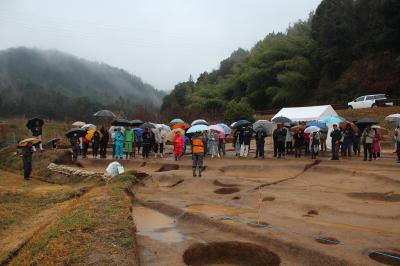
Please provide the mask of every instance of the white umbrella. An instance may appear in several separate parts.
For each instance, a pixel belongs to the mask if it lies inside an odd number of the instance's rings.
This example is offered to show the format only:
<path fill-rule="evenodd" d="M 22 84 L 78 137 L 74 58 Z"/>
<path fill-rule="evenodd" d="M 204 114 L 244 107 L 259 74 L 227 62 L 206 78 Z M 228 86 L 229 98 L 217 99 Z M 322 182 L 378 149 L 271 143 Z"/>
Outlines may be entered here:
<path fill-rule="evenodd" d="M 86 124 L 82 126 L 81 127 L 81 128 L 91 130 L 96 130 L 97 128 L 95 125 L 91 124 Z"/>
<path fill-rule="evenodd" d="M 77 127 L 81 127 L 85 125 L 86 125 L 86 123 L 82 121 L 74 121 L 76 122 L 72 123 L 72 126 Z"/>
<path fill-rule="evenodd" d="M 198 125 L 204 125 L 208 126 L 209 125 L 208 122 L 202 119 L 200 119 L 193 121 L 191 124 L 191 126 Z"/>
<path fill-rule="evenodd" d="M 321 130 L 319 127 L 315 126 L 309 126 L 311 127 L 307 127 L 304 131 L 304 133 L 312 133 L 317 132 Z"/>

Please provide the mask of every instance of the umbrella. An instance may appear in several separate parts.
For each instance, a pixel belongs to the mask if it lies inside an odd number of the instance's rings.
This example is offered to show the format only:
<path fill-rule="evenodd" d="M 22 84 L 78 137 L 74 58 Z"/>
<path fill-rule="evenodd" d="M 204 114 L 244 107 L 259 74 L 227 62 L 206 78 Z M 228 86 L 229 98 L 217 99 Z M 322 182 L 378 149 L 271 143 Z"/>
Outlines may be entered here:
<path fill-rule="evenodd" d="M 400 125 L 400 114 L 392 114 L 388 116 L 384 119 L 389 122 L 392 127 L 396 127 Z"/>
<path fill-rule="evenodd" d="M 26 126 L 29 130 L 30 129 L 36 126 L 37 123 L 39 123 L 39 127 L 42 127 L 44 124 L 44 120 L 39 118 L 33 118 L 29 120 L 28 119 Z"/>
<path fill-rule="evenodd" d="M 184 130 L 185 130 L 190 127 L 189 126 L 189 125 L 185 123 L 181 124 L 176 124 L 172 126 L 172 129 L 180 128 Z"/>
<path fill-rule="evenodd" d="M 41 143 L 41 141 L 39 139 L 35 138 L 28 138 L 26 139 L 25 139 L 19 142 L 18 146 L 16 147 L 20 148 L 24 148 L 25 147 L 30 143 L 33 145 L 35 145 Z"/>
<path fill-rule="evenodd" d="M 47 141 L 46 145 L 47 143 L 47 145 L 56 143 L 60 141 L 60 138 L 55 138 L 51 139 L 48 141 Z"/>
<path fill-rule="evenodd" d="M 222 127 L 224 130 L 225 135 L 229 135 L 231 133 L 231 129 L 226 124 L 222 123 L 218 123 L 218 125 Z"/>
<path fill-rule="evenodd" d="M 252 123 L 246 120 L 240 120 L 236 122 L 235 123 L 232 127 L 234 128 L 238 128 L 249 125 Z"/>
<path fill-rule="evenodd" d="M 359 131 L 359 128 L 353 123 L 349 121 L 343 121 L 345 122 L 340 122 L 339 125 L 339 127 L 343 129 L 346 128 L 347 124 L 351 124 L 350 125 L 356 133 L 357 132 Z"/>
<path fill-rule="evenodd" d="M 279 124 L 290 123 L 292 122 L 292 120 L 286 117 L 280 116 L 278 117 L 274 117 L 276 118 L 272 119 L 272 122 Z"/>
<path fill-rule="evenodd" d="M 374 119 L 368 118 L 365 118 L 361 119 L 356 121 L 358 122 L 354 123 L 358 126 L 364 126 L 378 124 L 378 122 Z"/>
<path fill-rule="evenodd" d="M 382 127 L 378 125 L 373 125 L 371 128 L 375 129 L 380 132 L 380 135 L 383 135 L 383 133 L 386 134 L 388 134 L 389 131 L 385 128 Z"/>
<path fill-rule="evenodd" d="M 139 120 L 131 120 L 127 122 L 129 123 L 129 127 L 130 126 L 136 127 L 142 125 L 143 123 L 143 121 Z"/>
<path fill-rule="evenodd" d="M 78 127 L 82 127 L 82 126 L 86 125 L 86 123 L 81 121 L 77 121 L 73 123 L 72 122 L 72 126 Z"/>
<path fill-rule="evenodd" d="M 156 128 L 155 124 L 148 122 L 144 123 L 139 127 L 143 129 L 146 128 L 150 128 L 151 129 Z"/>
<path fill-rule="evenodd" d="M 321 130 L 320 129 L 320 128 L 316 126 L 309 126 L 311 127 L 307 127 L 304 131 L 304 133 L 313 133 Z"/>
<path fill-rule="evenodd" d="M 171 119 L 170 124 L 174 125 L 175 124 L 184 124 L 185 122 L 181 119 L 177 118 L 172 120 Z"/>
<path fill-rule="evenodd" d="M 163 124 L 159 124 L 157 125 L 162 127 L 164 131 L 169 132 L 171 131 L 171 128 L 167 125 Z"/>
<path fill-rule="evenodd" d="M 306 125 L 307 127 L 311 126 L 315 126 L 320 128 L 321 129 L 326 129 L 328 128 L 326 124 L 327 123 L 325 123 L 318 121 L 309 121 L 311 122 L 307 122 Z"/>
<path fill-rule="evenodd" d="M 327 117 L 322 120 L 322 122 L 327 123 L 332 123 L 330 124 L 344 122 L 345 120 L 345 119 L 341 117 L 331 116 L 329 117 Z"/>
<path fill-rule="evenodd" d="M 64 135 L 68 138 L 70 138 L 76 133 L 78 137 L 84 137 L 87 133 L 88 132 L 84 129 L 80 128 L 74 128 L 67 131 L 68 132 Z"/>
<path fill-rule="evenodd" d="M 187 132 L 188 134 L 197 132 L 208 131 L 209 129 L 209 127 L 205 125 L 196 125 L 191 127 L 190 127 Z"/>
<path fill-rule="evenodd" d="M 202 119 L 200 119 L 193 121 L 191 124 L 191 126 L 198 125 L 204 125 L 208 126 L 209 125 L 208 122 Z"/>
<path fill-rule="evenodd" d="M 129 126 L 130 124 L 128 120 L 124 119 L 116 119 L 118 120 L 114 120 L 111 124 L 111 125 L 116 126 Z"/>
<path fill-rule="evenodd" d="M 225 134 L 225 132 L 223 128 L 219 125 L 212 125 L 208 127 L 210 128 L 208 129 L 216 131 L 221 132 L 224 134 Z"/>
<path fill-rule="evenodd" d="M 305 127 L 304 125 L 296 125 L 298 126 L 294 126 L 290 128 L 291 133 L 292 132 L 295 132 L 304 131 Z"/>
<path fill-rule="evenodd" d="M 178 131 L 182 136 L 186 133 L 185 132 L 184 130 L 180 128 L 175 128 L 177 129 L 174 129 L 166 134 L 168 135 L 166 136 L 168 141 L 172 141 L 173 138 L 176 134 Z"/>
<path fill-rule="evenodd" d="M 109 128 L 109 132 L 112 133 L 116 130 L 114 129 L 116 129 L 120 128 L 121 130 L 121 132 L 125 132 L 125 128 L 122 126 L 112 126 Z"/>
<path fill-rule="evenodd" d="M 91 124 L 86 124 L 82 126 L 81 127 L 81 128 L 91 130 L 96 130 L 97 128 L 95 125 Z"/>
<path fill-rule="evenodd" d="M 268 132 L 272 132 L 273 127 L 274 127 L 273 123 L 267 120 L 260 120 L 256 121 L 253 125 L 253 130 L 257 130 L 257 128 L 261 127 L 268 131 Z"/>
<path fill-rule="evenodd" d="M 235 127 L 237 123 L 238 122 L 233 122 L 230 126 L 231 128 L 235 128 Z"/>
<path fill-rule="evenodd" d="M 109 110 L 101 110 L 97 112 L 92 116 L 101 117 L 116 117 L 116 115 L 112 112 Z"/>
<path fill-rule="evenodd" d="M 143 136 L 144 130 L 141 128 L 134 128 L 135 134 L 139 137 Z"/>

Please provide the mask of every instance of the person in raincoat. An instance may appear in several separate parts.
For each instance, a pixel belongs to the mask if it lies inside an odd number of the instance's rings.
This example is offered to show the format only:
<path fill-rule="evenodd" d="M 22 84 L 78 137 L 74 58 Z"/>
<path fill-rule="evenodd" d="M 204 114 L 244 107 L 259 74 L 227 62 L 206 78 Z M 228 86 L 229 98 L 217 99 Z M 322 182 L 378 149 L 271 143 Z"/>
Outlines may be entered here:
<path fill-rule="evenodd" d="M 82 138 L 82 158 L 87 158 L 87 154 L 90 142 L 90 139 L 88 135 L 87 135 L 83 137 Z M 87 129 L 86 131 L 88 131 Z"/>
<path fill-rule="evenodd" d="M 192 150 L 192 161 L 193 161 L 192 165 L 193 177 L 197 177 L 197 169 L 198 171 L 198 176 L 201 177 L 201 173 L 203 169 L 204 148 L 205 144 L 205 140 L 204 136 L 200 133 L 196 133 L 192 138 L 191 142 Z"/>
<path fill-rule="evenodd" d="M 339 160 L 339 159 L 340 139 L 342 138 L 342 134 L 337 125 L 335 124 L 333 125 L 333 129 L 330 134 L 332 147 L 332 156 L 331 160 Z"/>
<path fill-rule="evenodd" d="M 278 158 L 285 158 L 285 144 L 286 140 L 287 130 L 283 125 L 284 124 L 278 124 L 277 133 L 277 140 L 278 154 Z"/>
<path fill-rule="evenodd" d="M 394 135 L 396 143 L 396 147 L 397 159 L 397 163 L 400 163 L 400 126 L 397 126 L 397 127 L 394 132 Z"/>
<path fill-rule="evenodd" d="M 97 158 L 98 152 L 100 146 L 100 142 L 101 140 L 100 135 L 98 131 L 95 131 L 91 140 L 92 144 L 92 150 L 93 158 L 95 159 Z"/>
<path fill-rule="evenodd" d="M 295 132 L 293 137 L 294 141 L 295 154 L 295 158 L 300 158 L 301 156 L 301 151 L 304 146 L 304 136 L 302 131 L 299 131 Z"/>
<path fill-rule="evenodd" d="M 174 153 L 175 161 L 180 160 L 181 160 L 183 146 L 184 144 L 184 140 L 183 136 L 181 136 L 179 132 L 176 132 L 176 133 L 172 140 L 174 147 Z"/>
<path fill-rule="evenodd" d="M 256 154 L 255 158 L 261 157 L 260 158 L 264 159 L 264 150 L 265 140 L 266 134 L 264 128 L 260 127 L 259 127 L 255 135 L 256 145 Z"/>
<path fill-rule="evenodd" d="M 375 135 L 373 139 L 372 150 L 374 160 L 378 160 L 380 159 L 381 147 L 381 136 L 377 130 L 375 129 L 374 128 L 375 134 Z"/>
<path fill-rule="evenodd" d="M 189 137 L 185 135 L 183 136 L 184 140 L 184 144 L 182 150 L 182 155 L 185 155 L 186 153 L 187 145 L 189 142 Z"/>
<path fill-rule="evenodd" d="M 27 145 L 21 150 L 21 154 L 23 162 L 24 178 L 24 180 L 28 181 L 31 177 L 32 167 L 32 161 L 33 147 L 32 143 L 27 143 Z"/>
<path fill-rule="evenodd" d="M 80 143 L 80 139 L 76 133 L 70 138 L 70 142 L 72 150 L 73 155 L 72 158 L 73 161 L 76 162 L 78 157 Z"/>
<path fill-rule="evenodd" d="M 116 159 L 123 159 L 123 152 L 124 136 L 122 132 L 121 133 L 121 128 L 118 128 L 117 131 L 114 136 L 115 154 Z"/>
<path fill-rule="evenodd" d="M 32 136 L 42 141 L 42 130 L 42 126 L 41 126 L 39 121 L 36 121 L 35 125 L 32 127 L 30 129 L 32 133 Z M 42 152 L 43 150 L 42 142 L 40 142 L 39 147 Z M 36 151 L 36 149 L 34 145 L 32 147 L 33 152 L 34 151 Z"/>
<path fill-rule="evenodd" d="M 344 130 L 343 131 L 343 154 L 344 158 L 350 159 L 352 155 L 352 149 L 354 137 L 354 131 L 350 124 L 347 124 Z"/>
<path fill-rule="evenodd" d="M 125 144 L 125 148 L 126 160 L 129 160 L 132 156 L 132 152 L 134 148 L 135 137 L 135 133 L 133 129 L 130 127 L 129 126 L 125 132 L 124 136 Z"/>

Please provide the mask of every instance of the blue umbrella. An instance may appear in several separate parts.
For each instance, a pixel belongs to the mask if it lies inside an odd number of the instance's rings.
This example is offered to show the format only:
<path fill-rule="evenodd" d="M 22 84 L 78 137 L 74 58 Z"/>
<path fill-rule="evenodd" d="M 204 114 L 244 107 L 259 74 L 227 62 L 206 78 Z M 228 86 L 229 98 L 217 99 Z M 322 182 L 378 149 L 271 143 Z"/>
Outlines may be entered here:
<path fill-rule="evenodd" d="M 138 137 L 142 137 L 142 136 L 144 132 L 145 131 L 141 128 L 134 128 L 135 133 Z"/>
<path fill-rule="evenodd" d="M 218 123 L 218 125 L 222 127 L 224 129 L 224 133 L 227 135 L 229 135 L 231 132 L 231 130 L 229 126 L 223 123 Z"/>
<path fill-rule="evenodd" d="M 306 125 L 308 127 L 312 126 L 319 127 L 321 129 L 326 129 L 328 128 L 326 124 L 327 123 L 325 123 L 318 121 L 309 121 L 311 122 L 307 122 Z"/>
<path fill-rule="evenodd" d="M 190 127 L 186 133 L 191 134 L 189 133 L 194 133 L 198 132 L 207 131 L 209 130 L 209 127 L 205 125 L 196 125 L 191 127 Z"/>
<path fill-rule="evenodd" d="M 179 118 L 175 119 L 174 119 L 170 121 L 170 124 L 174 125 L 175 124 L 184 124 L 185 122 L 181 119 L 177 119 Z"/>
<path fill-rule="evenodd" d="M 340 117 L 330 116 L 332 117 L 327 117 L 322 120 L 322 122 L 327 123 L 338 123 L 343 122 L 346 120 Z"/>

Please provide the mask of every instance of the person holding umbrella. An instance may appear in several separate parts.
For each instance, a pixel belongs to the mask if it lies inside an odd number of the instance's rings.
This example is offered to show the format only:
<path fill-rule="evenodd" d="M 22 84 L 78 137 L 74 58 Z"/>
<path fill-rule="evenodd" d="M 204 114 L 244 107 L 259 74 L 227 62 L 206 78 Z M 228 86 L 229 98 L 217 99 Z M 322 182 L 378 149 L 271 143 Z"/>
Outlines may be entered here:
<path fill-rule="evenodd" d="M 394 133 L 396 144 L 397 159 L 397 163 L 400 163 L 400 125 L 398 125 L 394 132 Z"/>
<path fill-rule="evenodd" d="M 257 131 L 255 135 L 256 145 L 256 154 L 255 158 L 261 157 L 260 158 L 264 159 L 264 149 L 266 133 L 263 127 L 262 128 L 261 126 L 257 128 Z"/>
<path fill-rule="evenodd" d="M 44 123 L 42 119 L 36 118 L 35 118 L 28 121 L 27 126 L 31 131 L 32 132 L 32 136 L 42 141 L 42 129 Z M 40 150 L 43 151 L 43 149 L 42 142 L 40 142 L 39 145 Z M 36 151 L 36 149 L 34 145 L 32 147 L 33 151 Z"/>
<path fill-rule="evenodd" d="M 116 159 L 123 159 L 123 150 L 124 136 L 121 131 L 121 128 L 117 128 L 117 132 L 115 134 L 114 139 L 115 151 L 115 155 Z"/>
<path fill-rule="evenodd" d="M 92 149 L 93 159 L 97 159 L 98 152 L 100 144 L 101 138 L 101 137 L 98 131 L 96 130 L 93 134 L 91 141 L 92 143 Z"/>
<path fill-rule="evenodd" d="M 320 142 L 320 136 L 319 131 L 315 131 L 310 134 L 310 145 L 311 159 L 315 159 L 319 152 Z"/>
<path fill-rule="evenodd" d="M 300 158 L 301 156 L 301 151 L 304 145 L 304 136 L 302 131 L 301 130 L 297 130 L 294 134 L 293 136 L 294 142 L 295 154 L 295 158 Z"/>
<path fill-rule="evenodd" d="M 364 148 L 364 161 L 367 161 L 367 157 L 369 156 L 369 161 L 372 161 L 372 146 L 375 135 L 375 129 L 374 131 L 371 127 L 371 125 L 367 125 L 367 126 L 363 132 L 362 139 L 363 144 Z"/>
<path fill-rule="evenodd" d="M 341 132 L 338 128 L 337 124 L 333 124 L 333 129 L 330 135 L 331 136 L 332 148 L 332 156 L 331 160 L 339 160 L 339 151 L 340 141 L 342 137 L 342 133 Z"/>
<path fill-rule="evenodd" d="M 192 138 L 191 144 L 192 148 L 192 161 L 193 161 L 192 165 L 193 177 L 197 176 L 196 170 L 198 169 L 198 176 L 201 177 L 201 173 L 203 168 L 204 148 L 205 144 L 205 140 L 202 134 L 200 133 L 195 133 L 193 137 Z"/>
<path fill-rule="evenodd" d="M 107 147 L 109 140 L 109 133 L 105 128 L 103 125 L 100 130 L 100 132 L 103 136 L 100 142 L 100 158 L 106 158 L 107 156 Z"/>
<path fill-rule="evenodd" d="M 345 158 L 350 159 L 351 157 L 352 152 L 351 152 L 353 144 L 354 136 L 354 131 L 350 124 L 348 123 L 347 123 L 345 128 L 343 131 L 343 156 L 344 154 Z"/>
<path fill-rule="evenodd" d="M 70 138 L 70 142 L 72 150 L 73 155 L 72 158 L 73 162 L 76 162 L 78 157 L 79 147 L 80 143 L 80 139 L 77 133 L 74 133 L 72 137 Z"/>
<path fill-rule="evenodd" d="M 252 130 L 250 126 L 246 126 L 242 132 L 242 142 L 240 152 L 240 157 L 247 157 L 250 149 L 251 140 L 252 136 Z"/>
<path fill-rule="evenodd" d="M 144 159 L 148 159 L 149 155 L 152 145 L 154 137 L 150 129 L 151 128 L 145 127 L 144 130 L 142 137 L 142 158 Z"/>
<path fill-rule="evenodd" d="M 278 158 L 282 158 L 281 157 L 285 158 L 285 146 L 287 131 L 283 124 L 278 124 L 278 126 L 276 134 L 277 142 L 277 146 Z"/>

